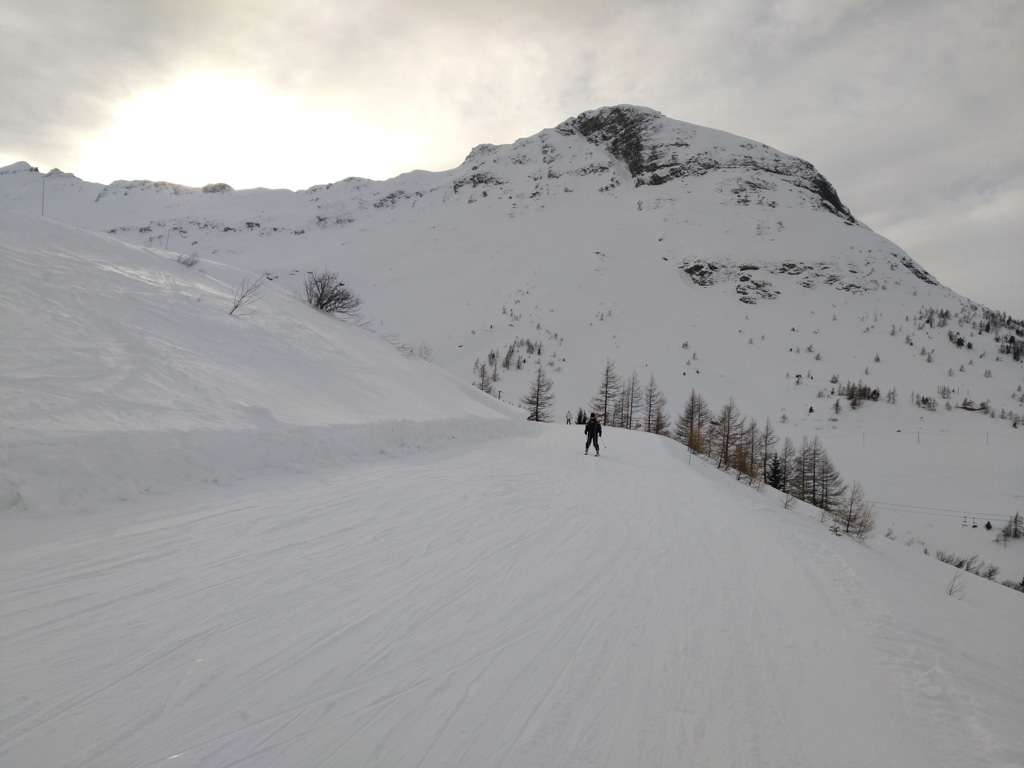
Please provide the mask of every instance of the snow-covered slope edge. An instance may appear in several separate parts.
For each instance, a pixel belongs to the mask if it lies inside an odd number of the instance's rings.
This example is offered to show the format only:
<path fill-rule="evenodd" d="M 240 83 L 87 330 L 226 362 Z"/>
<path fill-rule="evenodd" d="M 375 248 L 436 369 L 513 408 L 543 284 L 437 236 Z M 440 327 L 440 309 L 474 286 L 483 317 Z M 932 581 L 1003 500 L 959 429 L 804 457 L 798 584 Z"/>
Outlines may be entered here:
<path fill-rule="evenodd" d="M 2 508 L 17 506 L 35 511 L 78 510 L 144 492 L 167 491 L 195 481 L 226 482 L 268 470 L 295 472 L 383 454 L 397 455 L 452 441 L 475 439 L 514 430 L 511 409 L 421 360 L 406 358 L 375 335 L 312 310 L 293 294 L 267 281 L 255 302 L 230 316 L 236 289 L 250 274 L 209 261 L 191 270 L 162 253 L 124 243 L 108 236 L 4 211 L 0 215 L 0 316 L 4 328 L 0 350 Z"/>

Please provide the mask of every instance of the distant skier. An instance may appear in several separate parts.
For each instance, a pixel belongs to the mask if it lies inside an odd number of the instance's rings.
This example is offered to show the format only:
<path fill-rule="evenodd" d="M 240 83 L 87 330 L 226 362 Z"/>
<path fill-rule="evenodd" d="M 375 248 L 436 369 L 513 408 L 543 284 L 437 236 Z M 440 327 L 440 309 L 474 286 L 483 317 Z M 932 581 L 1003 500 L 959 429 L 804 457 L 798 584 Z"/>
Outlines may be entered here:
<path fill-rule="evenodd" d="M 592 412 L 588 421 L 585 427 L 585 432 L 587 436 L 587 440 L 585 448 L 585 454 L 589 453 L 589 448 L 592 442 L 595 449 L 595 455 L 599 456 L 599 444 L 598 439 L 602 433 L 602 428 L 596 417 L 595 413 Z"/>
<path fill-rule="evenodd" d="M 567 425 L 571 425 L 572 421 L 572 415 L 571 411 L 567 411 L 566 417 L 566 421 Z"/>

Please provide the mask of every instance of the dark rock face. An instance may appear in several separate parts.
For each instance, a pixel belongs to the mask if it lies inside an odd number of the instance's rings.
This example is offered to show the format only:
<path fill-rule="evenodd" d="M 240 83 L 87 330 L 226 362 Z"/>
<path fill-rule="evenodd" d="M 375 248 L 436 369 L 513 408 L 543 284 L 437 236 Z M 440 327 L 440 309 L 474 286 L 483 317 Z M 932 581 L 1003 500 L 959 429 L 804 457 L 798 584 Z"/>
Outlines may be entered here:
<path fill-rule="evenodd" d="M 615 158 L 626 165 L 637 186 L 664 184 L 673 180 L 721 171 L 743 170 L 755 175 L 746 184 L 754 189 L 770 187 L 776 180 L 787 183 L 813 193 L 819 207 L 853 224 L 855 220 L 851 212 L 841 201 L 833 185 L 808 162 L 776 151 L 769 147 L 748 142 L 731 147 L 716 146 L 710 149 L 693 151 L 688 140 L 695 132 L 692 126 L 666 118 L 657 111 L 640 107 L 616 106 L 585 112 L 562 123 L 556 130 L 565 135 L 578 133 L 594 144 L 603 147 Z"/>

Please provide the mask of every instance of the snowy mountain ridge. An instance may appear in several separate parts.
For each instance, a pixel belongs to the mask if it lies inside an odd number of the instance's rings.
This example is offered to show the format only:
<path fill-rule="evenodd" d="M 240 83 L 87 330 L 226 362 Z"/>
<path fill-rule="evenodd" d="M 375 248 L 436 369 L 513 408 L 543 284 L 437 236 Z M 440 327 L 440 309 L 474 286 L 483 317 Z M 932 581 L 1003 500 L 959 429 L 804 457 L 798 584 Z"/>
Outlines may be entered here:
<path fill-rule="evenodd" d="M 478 145 L 458 168 L 439 173 L 413 172 L 382 182 L 354 178 L 293 193 L 280 190 L 235 191 L 225 184 L 211 184 L 199 189 L 161 181 L 118 181 L 106 186 L 87 183 L 59 171 L 50 171 L 46 179 L 67 184 L 50 192 L 50 216 L 82 225 L 101 226 L 135 240 L 134 233 L 151 235 L 144 239 L 153 245 L 159 238 L 158 228 L 189 239 L 195 228 L 254 234 L 303 234 L 311 229 L 362 224 L 360 214 L 383 209 L 430 207 L 438 203 L 490 203 L 514 215 L 543 206 L 544 199 L 571 196 L 576 189 L 568 182 L 586 180 L 586 192 L 594 188 L 642 211 L 681 207 L 680 186 L 688 194 L 695 191 L 719 204 L 760 207 L 755 234 L 764 235 L 785 227 L 783 221 L 795 207 L 830 213 L 849 225 L 860 226 L 826 178 L 805 161 L 730 134 L 675 121 L 647 108 L 621 106 L 590 111 L 508 146 Z M 6 186 L 8 193 L 22 186 L 22 203 L 36 204 L 35 170 L 21 162 L 2 170 L 4 176 L 25 175 Z M 138 200 L 137 196 L 163 198 L 155 207 L 163 217 L 143 221 Z M 69 197 L 78 198 L 75 207 L 91 195 L 95 205 L 79 214 L 62 208 Z M 628 193 L 640 187 L 661 187 L 658 196 Z M 226 193 L 232 201 L 211 202 L 208 193 Z M 905 254 L 893 254 L 907 268 L 913 264 Z M 707 202 L 695 206 L 691 200 L 685 202 L 698 215 Z M 920 276 L 928 274 L 914 265 Z"/>
<path fill-rule="evenodd" d="M 83 226 L 100 227 L 127 240 L 182 250 L 219 252 L 218 240 L 233 251 L 250 248 L 252 236 L 279 238 L 320 230 L 388 227 L 378 212 L 403 213 L 406 220 L 423 214 L 425 227 L 440 205 L 475 204 L 474 215 L 482 205 L 518 221 L 551 205 L 557 208 L 578 190 L 618 199 L 619 216 L 624 206 L 655 215 L 663 228 L 658 253 L 699 286 L 722 285 L 733 289 L 741 302 L 750 304 L 783 296 L 788 282 L 812 289 L 817 284 L 855 293 L 885 288 L 893 273 L 908 272 L 932 286 L 936 281 L 907 255 L 876 236 L 866 238 L 879 248 L 849 247 L 856 252 L 807 253 L 806 244 L 785 235 L 786 226 L 806 229 L 806 212 L 825 213 L 870 235 L 853 217 L 830 183 L 809 163 L 739 137 L 666 118 L 660 113 L 643 107 L 619 106 L 590 111 L 508 146 L 478 145 L 458 168 L 442 173 L 413 172 L 382 183 L 353 178 L 295 193 L 261 190 L 237 193 L 224 184 L 211 184 L 199 190 L 165 182 L 116 182 L 103 188 L 55 171 L 47 175 L 51 187 L 49 215 Z M 3 170 L 6 176 L 23 175 L 4 189 L 28 202 L 34 194 L 33 169 L 21 163 Z M 649 221 L 626 223 L 639 234 Z M 841 242 L 849 239 L 833 232 L 827 236 Z M 92 206 L 82 204 L 88 195 L 95 195 Z M 724 217 L 710 206 L 728 208 Z M 714 230 L 712 243 L 701 230 Z M 684 197 L 696 192 L 700 203 Z"/>

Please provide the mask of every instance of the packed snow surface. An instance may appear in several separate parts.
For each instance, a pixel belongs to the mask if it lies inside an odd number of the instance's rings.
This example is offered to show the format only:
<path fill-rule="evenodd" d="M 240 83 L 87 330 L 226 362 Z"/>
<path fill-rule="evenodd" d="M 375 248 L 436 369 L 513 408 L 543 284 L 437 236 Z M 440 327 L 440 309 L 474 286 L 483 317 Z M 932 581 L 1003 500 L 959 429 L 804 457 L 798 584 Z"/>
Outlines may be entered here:
<path fill-rule="evenodd" d="M 1024 684 L 1019 658 L 1020 594 L 974 576 L 962 601 L 944 594 L 953 569 L 886 539 L 867 545 L 830 535 L 807 507 L 785 511 L 776 498 L 728 480 L 668 440 L 614 431 L 600 457 L 584 456 L 578 427 L 512 428 L 504 438 L 446 448 L 286 477 L 258 476 L 234 487 L 189 490 L 54 525 L 21 525 L 5 540 L 1 760 L 6 765 L 121 766 L 856 766 L 1019 765 L 1024 758 L 1019 723 Z"/>
<path fill-rule="evenodd" d="M 1024 674 L 1019 649 L 1024 613 L 1020 593 L 950 567 L 882 535 L 863 542 L 830 534 L 814 509 L 737 482 L 665 438 L 606 428 L 601 456 L 585 456 L 580 426 L 527 424 L 521 413 L 417 359 L 405 358 L 377 336 L 309 309 L 294 293 L 269 283 L 250 313 L 227 314 L 243 272 L 211 261 L 189 271 L 165 254 L 55 223 L 5 212 L 0 269 L 3 512 L 0 516 L 0 764 L 14 766 L 872 766 L 1024 766 Z M 957 574 L 964 592 L 947 594 Z"/>

